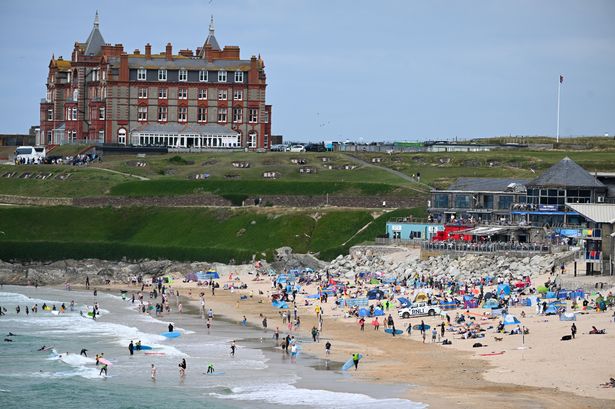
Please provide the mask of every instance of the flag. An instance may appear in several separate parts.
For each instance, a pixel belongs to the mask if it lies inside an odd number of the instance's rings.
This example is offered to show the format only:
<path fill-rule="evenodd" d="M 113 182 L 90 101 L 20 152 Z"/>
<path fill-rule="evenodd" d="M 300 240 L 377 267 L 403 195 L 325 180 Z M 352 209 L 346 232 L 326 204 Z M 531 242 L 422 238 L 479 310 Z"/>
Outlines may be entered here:
<path fill-rule="evenodd" d="M 560 75 L 559 80 L 560 84 L 563 83 L 564 77 L 563 75 Z"/>

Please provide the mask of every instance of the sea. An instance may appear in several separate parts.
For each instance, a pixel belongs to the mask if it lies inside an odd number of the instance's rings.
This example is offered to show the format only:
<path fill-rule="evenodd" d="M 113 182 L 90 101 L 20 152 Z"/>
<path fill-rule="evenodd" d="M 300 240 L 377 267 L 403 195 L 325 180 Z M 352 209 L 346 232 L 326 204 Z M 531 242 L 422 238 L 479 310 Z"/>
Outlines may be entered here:
<path fill-rule="evenodd" d="M 358 381 L 341 370 L 342 362 L 329 362 L 300 352 L 296 359 L 291 359 L 275 347 L 272 335 L 258 328 L 246 327 L 216 317 L 209 332 L 198 314 L 183 313 L 161 318 L 139 312 L 136 304 L 118 294 L 85 292 L 43 287 L 4 286 L 0 290 L 0 307 L 8 310 L 0 319 L 0 338 L 12 340 L 0 342 L 0 408 L 65 408 L 216 408 L 285 408 L 420 409 L 428 405 L 401 398 L 408 390 L 408 386 L 374 384 Z M 110 363 L 107 376 L 101 375 L 93 357 L 101 352 Z M 131 356 L 127 347 L 131 340 L 153 347 L 150 351 L 137 351 Z M 171 319 L 181 336 L 172 339 L 163 336 Z M 42 305 L 55 306 L 58 311 L 64 302 L 66 312 L 58 314 L 42 310 Z M 95 321 L 86 315 L 97 302 L 101 313 Z M 179 362 L 186 358 L 187 368 L 185 376 L 179 376 Z M 26 315 L 25 306 L 31 307 L 37 303 L 40 311 Z M 237 346 L 235 357 L 230 357 L 230 343 L 234 340 Z M 151 364 L 157 367 L 156 380 L 151 379 Z M 207 375 L 207 366 L 214 365 L 214 375 Z M 87 349 L 87 357 L 79 355 L 82 348 Z M 299 344 L 312 341 L 300 339 Z M 18 304 L 22 311 L 16 313 Z M 74 310 L 69 309 L 73 300 Z"/>

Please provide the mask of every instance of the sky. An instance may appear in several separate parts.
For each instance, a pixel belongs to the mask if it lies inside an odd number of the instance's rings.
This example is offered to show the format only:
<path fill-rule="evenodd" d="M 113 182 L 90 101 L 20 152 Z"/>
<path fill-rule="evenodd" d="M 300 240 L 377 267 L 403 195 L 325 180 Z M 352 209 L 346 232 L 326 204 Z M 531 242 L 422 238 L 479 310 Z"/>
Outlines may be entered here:
<path fill-rule="evenodd" d="M 128 52 L 151 42 L 153 52 L 161 52 L 169 41 L 175 50 L 200 47 L 207 36 L 210 17 L 213 13 L 219 45 L 240 45 L 242 58 L 260 54 L 265 61 L 267 77 L 267 102 L 272 104 L 272 133 L 284 135 L 285 140 L 306 141 L 334 140 L 389 141 L 448 140 L 511 135 L 556 135 L 558 75 L 565 76 L 561 89 L 560 128 L 561 136 L 615 135 L 615 0 L 476 0 L 472 1 L 362 0 L 121 0 L 55 1 L 0 0 L 0 133 L 26 133 L 31 125 L 39 123 L 39 100 L 45 96 L 45 83 L 51 54 L 69 59 L 75 41 L 84 42 L 90 32 L 96 10 L 100 13 L 100 29 L 107 43 L 122 43 Z"/>

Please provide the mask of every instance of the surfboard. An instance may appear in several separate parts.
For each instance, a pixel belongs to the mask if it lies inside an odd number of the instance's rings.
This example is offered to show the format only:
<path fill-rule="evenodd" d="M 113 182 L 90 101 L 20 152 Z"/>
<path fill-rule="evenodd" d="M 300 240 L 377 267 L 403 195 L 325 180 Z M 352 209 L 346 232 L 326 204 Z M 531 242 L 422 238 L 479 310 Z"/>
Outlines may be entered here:
<path fill-rule="evenodd" d="M 342 366 L 342 371 L 345 371 L 349 369 L 354 366 L 354 361 L 352 357 Z M 359 361 L 362 359 L 363 355 L 361 354 L 359 354 Z"/>
<path fill-rule="evenodd" d="M 181 333 L 177 331 L 173 331 L 171 332 L 167 332 L 160 334 L 163 336 L 169 338 L 176 338 L 180 336 L 181 334 Z"/>
<path fill-rule="evenodd" d="M 224 372 L 216 372 L 212 373 L 203 373 L 204 375 L 213 376 L 219 375 L 223 375 L 226 373 Z"/>
<path fill-rule="evenodd" d="M 140 349 L 137 349 L 136 345 L 135 347 L 135 351 L 139 351 L 140 350 L 144 351 L 148 350 L 152 350 L 152 347 L 150 346 L 145 345 L 141 345 Z"/>
<path fill-rule="evenodd" d="M 505 351 L 500 351 L 502 352 L 494 352 L 490 353 L 478 354 L 481 356 L 494 356 L 501 355 L 505 353 Z"/>
<path fill-rule="evenodd" d="M 418 324 L 413 326 L 413 329 L 416 330 L 420 331 L 421 329 L 421 324 Z M 424 330 L 429 330 L 431 328 L 430 325 L 426 324 L 423 325 Z"/>
<path fill-rule="evenodd" d="M 51 314 L 57 316 L 59 315 L 59 311 L 55 310 L 53 310 L 52 309 Z"/>
<path fill-rule="evenodd" d="M 112 363 L 107 360 L 108 359 L 103 358 L 99 358 L 99 363 L 105 365 L 112 366 Z"/>
<path fill-rule="evenodd" d="M 384 330 L 385 333 L 392 334 L 393 330 L 390 328 Z M 395 334 L 398 335 L 403 334 L 403 331 L 398 329 L 396 329 Z"/>

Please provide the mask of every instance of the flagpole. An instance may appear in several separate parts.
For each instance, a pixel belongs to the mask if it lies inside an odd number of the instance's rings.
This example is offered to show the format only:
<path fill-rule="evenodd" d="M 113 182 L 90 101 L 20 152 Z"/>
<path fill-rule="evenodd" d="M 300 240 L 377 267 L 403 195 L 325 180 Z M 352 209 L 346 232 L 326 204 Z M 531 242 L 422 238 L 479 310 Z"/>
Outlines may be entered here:
<path fill-rule="evenodd" d="M 556 138 L 556 142 L 559 143 L 559 139 L 560 121 L 560 100 L 561 80 L 561 75 L 559 79 L 558 77 L 558 85 L 557 104 L 557 125 Z"/>

